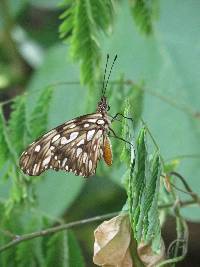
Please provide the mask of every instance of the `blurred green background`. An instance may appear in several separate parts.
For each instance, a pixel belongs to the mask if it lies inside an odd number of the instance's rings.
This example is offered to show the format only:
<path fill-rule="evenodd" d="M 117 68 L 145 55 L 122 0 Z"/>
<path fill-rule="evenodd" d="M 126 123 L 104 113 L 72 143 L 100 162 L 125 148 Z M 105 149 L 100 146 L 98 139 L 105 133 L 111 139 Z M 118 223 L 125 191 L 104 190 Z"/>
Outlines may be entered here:
<path fill-rule="evenodd" d="M 153 22 L 153 33 L 149 35 L 142 34 L 132 16 L 128 1 L 116 1 L 113 28 L 107 36 L 101 34 L 100 47 L 102 59 L 102 73 L 107 52 L 112 58 L 117 53 L 118 59 L 112 74 L 111 81 L 122 78 L 144 86 L 144 98 L 142 104 L 142 116 L 151 130 L 160 148 L 161 153 L 165 160 L 174 159 L 181 159 L 177 170 L 183 175 L 196 193 L 200 194 L 200 93 L 200 77 L 199 73 L 200 51 L 200 1 L 194 0 L 179 0 L 169 1 L 159 0 L 156 18 Z M 59 15 L 63 12 L 56 0 L 47 1 L 43 0 L 2 1 L 0 15 L 0 95 L 2 102 L 24 92 L 28 92 L 27 103 L 27 111 L 29 115 L 34 107 L 41 90 L 50 85 L 55 85 L 49 111 L 48 130 L 67 120 L 89 112 L 93 112 L 97 102 L 100 88 L 96 87 L 92 90 L 79 83 L 80 77 L 79 65 L 71 59 L 69 51 L 69 44 L 60 40 L 58 30 L 60 24 Z M 38 196 L 36 210 L 53 218 L 63 218 L 68 222 L 120 210 L 126 201 L 126 194 L 121 181 L 121 169 L 115 161 L 119 155 L 114 154 L 113 168 L 100 168 L 96 176 L 86 180 L 68 173 L 48 171 L 43 179 L 36 183 L 36 192 Z M 182 214 L 190 221 L 191 230 L 190 251 L 185 262 L 177 266 L 199 266 L 200 260 L 199 255 L 194 253 L 200 245 L 200 233 L 199 229 L 200 213 L 199 207 L 190 207 L 182 210 Z M 97 223 L 78 227 L 75 231 L 76 237 L 80 243 L 87 266 L 92 266 L 93 232 Z M 0 179 L 0 199 L 8 199 L 10 182 Z M 17 57 L 5 36 L 5 28 L 10 31 L 17 50 Z M 109 85 L 108 94 L 115 98 L 118 92 L 115 86 Z M 4 115 L 9 118 L 10 110 L 10 104 L 4 106 Z M 118 104 L 113 104 L 110 111 L 113 115 L 118 112 Z M 168 227 L 164 228 L 164 235 L 174 235 Z M 112 143 L 116 146 L 120 140 L 112 139 Z M 92 104 L 88 100 L 88 94 L 93 100 Z M 4 22 L 7 15 L 11 21 Z M 78 82 L 74 84 L 61 84 L 68 82 Z M 19 64 L 24 65 L 20 70 Z M 189 258 L 193 257 L 193 264 Z"/>

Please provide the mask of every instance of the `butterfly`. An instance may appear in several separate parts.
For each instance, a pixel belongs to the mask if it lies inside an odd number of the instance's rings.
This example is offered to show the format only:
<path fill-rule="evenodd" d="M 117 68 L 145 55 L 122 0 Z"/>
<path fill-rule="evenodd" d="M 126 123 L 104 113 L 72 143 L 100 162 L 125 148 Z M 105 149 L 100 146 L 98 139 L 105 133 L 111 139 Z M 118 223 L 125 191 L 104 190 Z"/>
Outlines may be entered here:
<path fill-rule="evenodd" d="M 108 136 L 110 130 L 113 131 L 110 127 L 111 121 L 108 114 L 109 106 L 105 94 L 107 86 L 114 63 L 117 58 L 117 54 L 115 57 L 110 70 L 106 84 L 104 83 L 109 56 L 107 54 L 107 58 L 103 82 L 102 95 L 97 107 L 96 112 L 78 117 L 62 124 L 51 130 L 39 138 L 27 147 L 27 148 L 22 154 L 20 158 L 19 165 L 22 171 L 29 176 L 37 176 L 48 169 L 59 170 L 63 170 L 68 172 L 72 172 L 76 175 L 87 177 L 94 175 L 96 171 L 98 161 L 103 158 L 105 162 L 108 166 L 112 165 L 112 149 L 110 140 Z"/>

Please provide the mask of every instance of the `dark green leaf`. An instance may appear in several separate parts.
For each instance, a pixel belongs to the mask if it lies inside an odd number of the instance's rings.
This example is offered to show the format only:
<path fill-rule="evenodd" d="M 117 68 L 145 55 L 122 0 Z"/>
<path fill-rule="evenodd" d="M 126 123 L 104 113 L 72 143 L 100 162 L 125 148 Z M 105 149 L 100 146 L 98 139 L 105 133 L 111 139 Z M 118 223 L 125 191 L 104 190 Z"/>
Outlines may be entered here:
<path fill-rule="evenodd" d="M 78 267 L 83 267 L 85 266 L 84 261 L 84 259 L 79 245 L 73 232 L 72 231 L 68 231 L 68 242 L 69 260 L 69 266 L 71 267 L 75 267 L 80 266 Z"/>
<path fill-rule="evenodd" d="M 145 132 L 147 131 L 143 127 L 140 131 L 139 135 L 136 142 L 136 155 L 135 159 L 132 163 L 132 168 L 130 176 L 130 185 L 129 187 L 132 192 L 128 192 L 130 193 L 132 197 L 131 204 L 132 202 L 131 213 L 131 217 L 132 215 L 134 225 L 133 225 L 135 232 L 139 217 L 141 208 L 140 206 L 143 193 L 145 189 L 146 181 L 147 156 L 147 153 L 145 139 Z"/>
<path fill-rule="evenodd" d="M 146 147 L 145 128 L 142 128 L 137 139 L 136 144 L 136 152 L 135 159 L 132 160 L 131 172 L 129 180 L 128 194 L 129 204 L 129 210 L 131 222 L 134 233 L 134 235 L 138 242 L 144 241 L 149 243 L 152 247 L 153 250 L 157 252 L 160 248 L 160 241 L 161 237 L 160 230 L 160 225 L 158 207 L 158 200 L 161 169 L 160 157 L 158 152 L 156 152 L 152 160 L 149 163 L 149 158 L 148 153 Z"/>
<path fill-rule="evenodd" d="M 47 128 L 48 116 L 49 109 L 53 91 L 53 89 L 52 87 L 48 87 L 43 90 L 31 115 L 29 123 L 32 137 L 32 139 L 38 138 L 41 134 L 44 134 Z"/>
<path fill-rule="evenodd" d="M 49 240 L 47 244 L 46 266 L 47 267 L 57 266 L 62 267 L 66 267 L 70 266 L 68 264 L 69 258 L 68 254 L 67 235 L 66 231 L 62 231 L 64 232 L 59 232 L 52 235 Z"/>

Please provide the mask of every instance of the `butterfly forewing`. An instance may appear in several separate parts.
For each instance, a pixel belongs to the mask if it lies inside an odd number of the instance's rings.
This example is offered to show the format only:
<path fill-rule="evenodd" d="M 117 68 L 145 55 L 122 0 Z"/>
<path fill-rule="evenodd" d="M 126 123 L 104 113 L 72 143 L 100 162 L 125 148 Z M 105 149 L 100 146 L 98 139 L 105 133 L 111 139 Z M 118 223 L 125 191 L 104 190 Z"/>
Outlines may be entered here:
<path fill-rule="evenodd" d="M 86 177 L 94 174 L 96 170 L 98 160 L 103 156 L 103 149 L 104 139 L 107 133 L 107 127 L 108 123 L 103 117 L 101 113 L 93 113 L 76 118 L 63 124 L 48 132 L 29 146 L 26 151 L 24 151 L 20 159 L 20 167 L 27 175 L 39 175 L 47 169 L 62 170 L 74 172 L 77 175 L 81 175 Z"/>

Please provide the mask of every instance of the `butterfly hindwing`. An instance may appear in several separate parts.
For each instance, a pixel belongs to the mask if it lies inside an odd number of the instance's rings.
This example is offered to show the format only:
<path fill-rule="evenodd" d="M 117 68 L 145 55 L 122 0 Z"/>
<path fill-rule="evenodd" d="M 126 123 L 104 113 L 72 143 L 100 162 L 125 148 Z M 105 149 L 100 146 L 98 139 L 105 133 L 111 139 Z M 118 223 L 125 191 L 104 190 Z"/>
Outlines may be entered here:
<path fill-rule="evenodd" d="M 103 131 L 102 125 L 104 122 L 101 113 L 95 113 L 93 114 L 85 115 L 65 123 L 48 132 L 29 146 L 23 153 L 20 159 L 20 167 L 27 175 L 39 175 L 44 171 L 48 169 L 71 171 L 78 175 L 87 176 L 94 174 L 96 170 L 97 162 L 102 157 L 102 150 L 104 130 Z"/>

